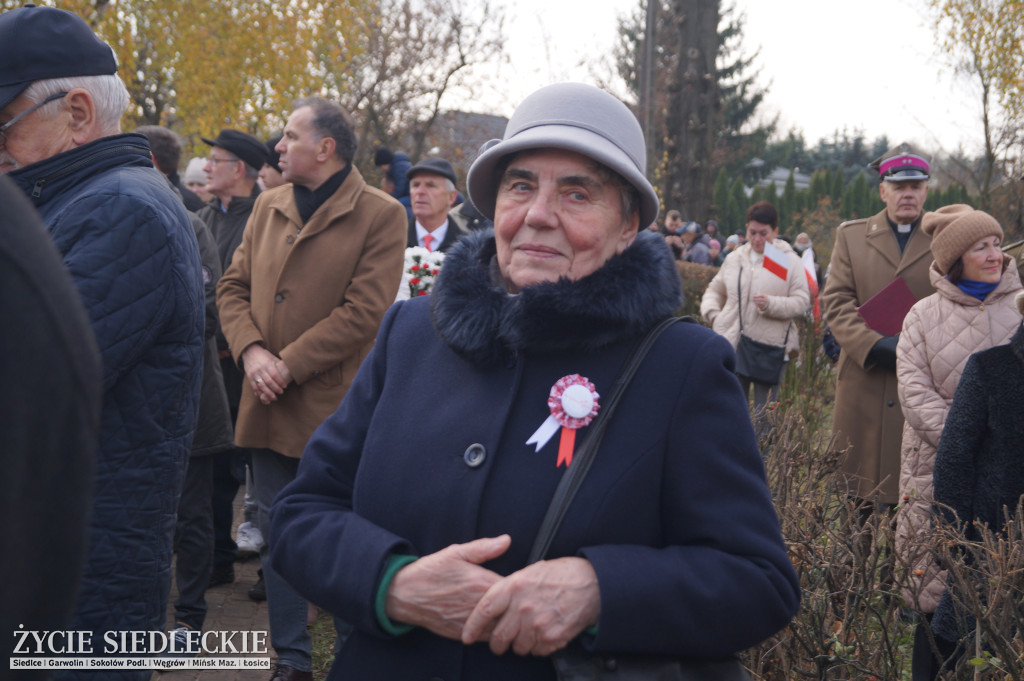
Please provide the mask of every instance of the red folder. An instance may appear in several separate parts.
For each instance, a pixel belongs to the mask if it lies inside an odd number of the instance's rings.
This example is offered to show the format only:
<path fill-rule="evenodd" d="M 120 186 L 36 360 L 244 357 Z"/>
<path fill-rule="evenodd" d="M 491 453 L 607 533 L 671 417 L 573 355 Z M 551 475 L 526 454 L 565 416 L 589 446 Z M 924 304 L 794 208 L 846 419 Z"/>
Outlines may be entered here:
<path fill-rule="evenodd" d="M 902 329 L 903 319 L 917 300 L 902 277 L 897 277 L 856 309 L 870 328 L 886 336 L 897 335 Z"/>

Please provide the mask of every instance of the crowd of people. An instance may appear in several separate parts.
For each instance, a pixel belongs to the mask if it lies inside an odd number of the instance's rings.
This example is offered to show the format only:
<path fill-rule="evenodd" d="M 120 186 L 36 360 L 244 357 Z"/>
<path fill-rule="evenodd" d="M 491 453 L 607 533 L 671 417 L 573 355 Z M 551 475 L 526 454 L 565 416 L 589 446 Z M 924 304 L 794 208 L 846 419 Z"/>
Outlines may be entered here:
<path fill-rule="evenodd" d="M 486 143 L 468 170 L 465 196 L 449 160 L 375 149 L 381 187 L 370 186 L 353 163 L 358 142 L 351 113 L 320 96 L 296 100 L 281 133 L 265 141 L 233 128 L 202 138 L 209 155 L 181 167 L 182 139 L 160 125 L 120 132 L 129 99 L 111 50 L 72 12 L 33 5 L 0 14 L 0 57 L 17 54 L 0 73 L 0 258 L 21 251 L 32 263 L 0 270 L 6 287 L 33 304 L 0 307 L 27 340 L 4 359 L 6 455 L 15 474 L 5 480 L 4 542 L 17 546 L 2 574 L 19 587 L 0 604 L 1 629 L 167 632 L 186 649 L 205 625 L 207 589 L 233 581 L 238 552 L 259 553 L 262 572 L 249 597 L 267 601 L 275 681 L 312 680 L 311 607 L 331 612 L 338 635 L 331 679 L 552 679 L 572 667 L 614 663 L 628 670 L 671 665 L 734 680 L 745 676 L 734 656 L 784 627 L 799 607 L 800 591 L 772 506 L 755 428 L 800 347 L 797 321 L 809 313 L 821 283 L 824 317 L 840 347 L 834 425 L 854 506 L 863 516 L 898 509 L 899 550 L 922 576 L 904 597 L 922 618 L 914 648 L 914 679 L 934 679 L 968 633 L 939 568 L 912 539 L 934 523 L 933 502 L 941 502 L 950 522 L 998 522 L 1024 491 L 1015 456 L 1024 438 L 1007 410 L 1021 390 L 1024 295 L 1015 263 L 999 250 L 1003 230 L 991 216 L 962 204 L 924 213 L 929 167 L 923 155 L 902 145 L 876 160 L 883 212 L 839 225 L 827 281 L 822 281 L 809 237 L 781 238 L 776 209 L 766 201 L 749 206 L 744 230 L 724 239 L 714 219 L 702 225 L 670 209 L 659 227 L 660 199 L 646 176 L 644 133 L 627 106 L 597 88 L 570 82 L 541 88 L 518 106 L 501 138 Z M 431 295 L 396 302 L 407 248 L 446 254 Z M 718 267 L 699 305 L 705 325 L 673 321 L 682 301 L 678 261 Z M 889 311 L 894 281 L 909 301 L 892 328 L 862 312 L 879 296 Z M 234 502 L 244 484 L 243 522 L 233 534 Z M 172 577 L 178 586 L 172 622 L 166 622 Z M 1001 413 L 1007 429 L 979 429 Z"/>

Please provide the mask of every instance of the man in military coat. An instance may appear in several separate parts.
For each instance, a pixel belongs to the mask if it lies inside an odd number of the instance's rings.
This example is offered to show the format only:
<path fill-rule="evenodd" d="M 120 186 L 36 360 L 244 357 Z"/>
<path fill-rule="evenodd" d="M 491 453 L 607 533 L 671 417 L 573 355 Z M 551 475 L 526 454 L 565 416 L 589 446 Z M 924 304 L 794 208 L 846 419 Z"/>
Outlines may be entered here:
<path fill-rule="evenodd" d="M 880 173 L 879 193 L 885 209 L 872 217 L 844 222 L 837 230 L 830 271 L 821 299 L 823 314 L 842 349 L 837 368 L 837 381 L 833 428 L 837 449 L 846 451 L 842 471 L 848 476 L 851 497 L 889 507 L 898 503 L 901 440 L 904 419 L 898 397 L 895 353 L 898 336 L 887 336 L 870 328 L 856 309 L 898 277 L 902 277 L 917 300 L 933 293 L 928 272 L 932 259 L 929 237 L 919 228 L 928 190 L 929 164 L 922 154 L 904 143 L 890 150 L 870 165 Z"/>

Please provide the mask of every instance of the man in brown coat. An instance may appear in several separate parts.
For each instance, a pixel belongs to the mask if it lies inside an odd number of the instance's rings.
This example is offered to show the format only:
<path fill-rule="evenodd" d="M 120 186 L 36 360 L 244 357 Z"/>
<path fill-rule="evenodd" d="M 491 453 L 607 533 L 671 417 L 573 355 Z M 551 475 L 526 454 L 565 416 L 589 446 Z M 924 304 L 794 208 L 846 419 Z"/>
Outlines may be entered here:
<path fill-rule="evenodd" d="M 897 336 L 886 336 L 870 328 L 856 309 L 900 275 L 918 300 L 934 292 L 927 273 L 931 262 L 930 239 L 919 227 L 928 188 L 929 166 L 926 160 L 904 143 L 873 162 L 882 177 L 879 189 L 885 209 L 873 217 L 845 222 L 837 230 L 830 271 L 821 299 L 822 311 L 842 349 L 838 365 L 833 431 L 838 449 L 847 451 L 842 470 L 849 476 L 851 496 L 885 506 L 897 504 L 903 417 L 896 389 L 895 356 Z"/>
<path fill-rule="evenodd" d="M 234 437 L 238 446 L 253 448 L 253 471 L 262 527 L 268 527 L 267 511 L 278 491 L 294 478 L 306 441 L 323 420 L 337 408 L 369 350 L 385 310 L 394 299 L 401 278 L 406 236 L 406 216 L 403 206 L 383 192 L 367 185 L 352 162 L 357 145 L 351 117 L 340 106 L 317 97 L 297 101 L 276 149 L 286 185 L 262 193 L 257 200 L 233 260 L 217 288 L 222 327 L 234 358 L 246 375 Z M 311 641 L 306 629 L 307 604 L 264 560 L 263 567 L 268 602 L 271 642 L 279 657 L 273 681 L 308 681 L 311 677 Z"/>

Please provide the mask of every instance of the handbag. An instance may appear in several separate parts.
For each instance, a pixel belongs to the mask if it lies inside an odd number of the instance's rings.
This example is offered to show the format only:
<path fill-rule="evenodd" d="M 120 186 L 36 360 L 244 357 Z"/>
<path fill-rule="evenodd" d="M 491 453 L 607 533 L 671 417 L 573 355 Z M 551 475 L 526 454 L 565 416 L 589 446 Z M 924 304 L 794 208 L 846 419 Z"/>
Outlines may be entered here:
<path fill-rule="evenodd" d="M 587 652 L 577 646 L 569 646 L 550 655 L 559 681 L 749 681 L 749 676 L 735 657 L 718 660 L 702 660 L 653 655 L 628 654 L 622 655 L 604 655 Z M 677 318 L 671 317 L 661 322 L 649 331 L 632 351 L 623 368 L 613 384 L 606 402 L 590 426 L 568 470 L 560 480 L 529 555 L 528 563 L 534 563 L 545 556 L 571 502 L 592 464 L 609 421 L 631 380 L 656 339 L 670 326 L 678 321 L 694 322 L 690 317 Z"/>
<path fill-rule="evenodd" d="M 779 382 L 779 378 L 786 356 L 786 345 L 792 322 L 788 326 L 783 346 L 777 346 L 759 341 L 743 334 L 742 295 L 741 286 L 742 268 L 738 276 L 737 291 L 739 310 L 740 338 L 736 350 L 736 361 L 735 372 L 738 376 L 763 384 L 774 385 Z"/>

